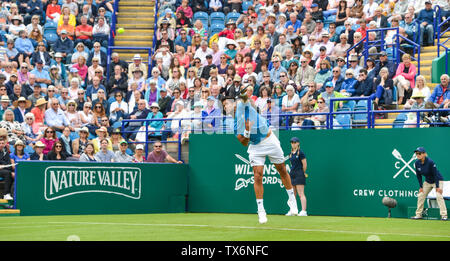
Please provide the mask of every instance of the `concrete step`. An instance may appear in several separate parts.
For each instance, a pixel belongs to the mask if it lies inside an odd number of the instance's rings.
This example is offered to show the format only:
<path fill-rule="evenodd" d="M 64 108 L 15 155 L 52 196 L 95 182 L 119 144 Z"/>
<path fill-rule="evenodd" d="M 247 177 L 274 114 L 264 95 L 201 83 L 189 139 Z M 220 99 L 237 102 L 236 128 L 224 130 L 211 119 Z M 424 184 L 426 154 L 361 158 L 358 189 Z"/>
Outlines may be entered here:
<path fill-rule="evenodd" d="M 126 17 L 128 16 L 122 16 L 122 14 L 119 14 L 118 20 L 118 24 L 145 24 L 149 23 L 154 25 L 155 23 L 154 17 L 153 16 L 149 17 L 150 16 L 136 18 L 136 16 L 132 16 Z"/>
<path fill-rule="evenodd" d="M 124 5 L 120 6 L 119 4 L 119 14 L 123 14 L 121 13 L 126 12 L 134 11 L 141 12 L 146 11 L 154 13 L 155 8 L 154 6 L 138 5 Z"/>
<path fill-rule="evenodd" d="M 131 29 L 132 30 L 136 29 L 149 30 L 153 30 L 154 28 L 154 24 L 149 22 L 150 23 L 134 24 L 116 24 L 116 28 L 124 28 L 125 30 L 126 31 Z"/>
<path fill-rule="evenodd" d="M 130 46 L 147 47 L 153 47 L 153 41 L 146 40 L 142 41 L 134 40 L 123 40 L 117 39 L 119 40 L 115 40 L 115 46 Z"/>
<path fill-rule="evenodd" d="M 152 12 L 146 11 L 148 12 L 136 10 L 134 11 L 126 11 L 120 12 L 119 16 L 119 20 L 121 18 L 131 18 L 139 20 L 142 18 L 152 18 L 150 19 L 154 20 L 154 13 Z"/>
<path fill-rule="evenodd" d="M 375 119 L 375 124 L 391 124 L 393 123 L 395 119 L 391 119 L 387 118 L 389 119 Z M 375 129 L 383 129 L 392 128 L 392 125 L 383 125 L 379 126 L 375 125 Z"/>
<path fill-rule="evenodd" d="M 155 1 L 149 1 L 145 0 L 147 1 L 120 1 L 119 3 L 119 7 L 122 6 L 155 6 Z"/>

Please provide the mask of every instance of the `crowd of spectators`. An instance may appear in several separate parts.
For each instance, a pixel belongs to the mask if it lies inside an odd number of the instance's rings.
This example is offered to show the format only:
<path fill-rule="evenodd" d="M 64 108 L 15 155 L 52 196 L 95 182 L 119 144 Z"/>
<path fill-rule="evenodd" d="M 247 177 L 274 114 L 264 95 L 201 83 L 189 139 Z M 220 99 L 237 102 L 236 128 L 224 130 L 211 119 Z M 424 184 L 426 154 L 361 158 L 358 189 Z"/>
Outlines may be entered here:
<path fill-rule="evenodd" d="M 205 1 L 173 0 L 162 0 L 156 34 L 157 41 L 152 59 L 156 65 L 152 68 L 152 76 L 146 79 L 147 86 L 154 84 L 152 100 L 145 100 L 148 104 L 159 102 L 161 117 L 193 117 L 196 101 L 203 105 L 203 117 L 229 114 L 223 105 L 226 100 L 235 100 L 243 88 L 247 87 L 247 95 L 262 114 L 329 112 L 331 97 L 370 97 L 376 109 L 395 103 L 409 108 L 416 103 L 416 77 L 421 78 L 425 100 L 429 107 L 448 108 L 449 92 L 444 90 L 445 96 L 437 102 L 432 101 L 430 91 L 424 77 L 418 74 L 410 42 L 418 42 L 423 46 L 434 45 L 433 19 L 435 5 L 440 5 L 443 19 L 449 17 L 450 1 L 446 0 L 429 1 L 425 0 L 410 2 L 403 0 L 302 0 L 294 1 L 274 0 L 252 1 L 233 0 L 227 1 L 217 0 Z M 326 117 L 295 116 L 287 122 L 292 127 L 311 125 L 318 127 L 325 124 Z M 368 49 L 368 60 L 364 56 L 365 47 L 361 41 L 367 37 L 372 41 L 384 42 L 384 46 L 375 45 Z M 397 65 L 392 58 L 393 49 L 398 39 L 401 45 L 401 63 Z M 172 127 L 172 135 L 181 126 L 192 132 L 192 121 L 183 121 L 174 125 L 161 127 Z M 222 12 L 226 18 L 222 22 L 223 29 L 216 34 L 213 29 L 219 26 L 213 21 L 213 17 L 218 17 L 217 12 Z M 225 123 L 209 120 L 218 131 L 229 129 Z M 158 96 L 162 92 L 164 97 L 173 96 L 171 107 Z M 395 37 L 397 31 L 387 29 L 399 27 L 399 34 L 410 41 Z M 273 125 L 284 125 L 286 120 L 270 120 Z M 342 102 L 333 104 L 335 110 L 347 104 Z M 209 100 L 214 101 L 215 110 L 208 107 Z M 367 31 L 386 28 L 386 31 Z M 211 19 L 205 21 L 203 13 Z M 434 90 L 436 96 L 439 88 Z"/>
<path fill-rule="evenodd" d="M 156 43 L 152 57 L 153 65 L 148 65 L 138 53 L 129 64 L 116 53 L 112 53 L 109 68 L 106 53 L 113 9 L 112 2 L 106 0 L 86 1 L 62 0 L 19 0 L 15 1 L 3 1 L 0 13 L 0 137 L 5 143 L 1 150 L 6 150 L 2 164 L 29 159 L 48 160 L 115 161 L 140 162 L 153 160 L 179 162 L 158 147 L 162 143 L 154 143 L 152 155 L 145 155 L 142 144 L 149 138 L 164 141 L 175 138 L 187 141 L 191 132 L 198 130 L 233 131 L 232 116 L 236 99 L 245 86 L 247 96 L 262 115 L 269 117 L 272 126 L 287 124 L 293 127 L 323 125 L 327 118 L 323 115 L 290 117 L 290 121 L 275 117 L 281 113 L 328 113 L 332 97 L 371 97 L 376 108 L 394 102 L 407 108 L 439 107 L 448 108 L 450 96 L 447 74 L 441 77 L 441 83 L 431 93 L 424 77 L 419 74 L 407 47 L 398 67 L 391 59 L 392 46 L 396 43 L 395 30 L 380 32 L 367 30 L 396 27 L 404 38 L 424 45 L 433 45 L 433 5 L 440 5 L 443 19 L 449 16 L 450 6 L 448 0 L 422 0 L 411 2 L 404 0 L 264 0 L 251 2 L 239 0 L 160 0 L 156 34 Z M 202 12 L 211 15 L 220 11 L 227 16 L 232 14 L 233 18 L 222 21 L 220 30 L 213 34 L 213 29 L 220 28 L 195 17 Z M 370 41 L 383 40 L 386 46 L 371 46 L 367 62 L 363 54 L 365 49 L 360 41 L 368 37 Z M 57 39 L 51 39 L 46 30 L 56 24 Z M 447 120 L 449 114 L 439 114 L 437 120 Z M 340 102 L 333 105 L 335 110 L 347 104 Z M 431 116 L 423 114 L 423 121 L 432 121 Z M 391 98 L 395 87 L 399 97 Z M 122 132 L 121 127 L 124 120 L 128 120 Z M 409 43 L 401 38 L 401 44 Z M 421 34 L 417 35 L 419 25 Z"/>

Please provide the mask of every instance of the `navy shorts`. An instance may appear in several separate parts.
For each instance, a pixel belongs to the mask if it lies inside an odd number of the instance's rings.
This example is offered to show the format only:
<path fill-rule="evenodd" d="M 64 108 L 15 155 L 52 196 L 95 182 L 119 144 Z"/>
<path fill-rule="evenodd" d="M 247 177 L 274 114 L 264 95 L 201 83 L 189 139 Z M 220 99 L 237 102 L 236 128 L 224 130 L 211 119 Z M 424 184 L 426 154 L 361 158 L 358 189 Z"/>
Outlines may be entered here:
<path fill-rule="evenodd" d="M 293 186 L 298 185 L 305 185 L 306 183 L 306 178 L 304 174 L 302 173 L 291 173 L 290 172 L 291 182 Z"/>

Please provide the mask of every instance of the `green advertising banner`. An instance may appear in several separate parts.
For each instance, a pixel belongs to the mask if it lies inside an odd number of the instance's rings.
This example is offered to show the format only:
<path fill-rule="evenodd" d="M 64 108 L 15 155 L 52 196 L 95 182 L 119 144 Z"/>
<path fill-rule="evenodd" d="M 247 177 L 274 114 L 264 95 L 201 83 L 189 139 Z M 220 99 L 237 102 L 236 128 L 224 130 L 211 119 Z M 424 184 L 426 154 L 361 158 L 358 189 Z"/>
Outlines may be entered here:
<path fill-rule="evenodd" d="M 184 164 L 149 164 L 105 163 L 57 162 L 24 161 L 17 164 L 16 185 L 17 208 L 21 210 L 21 215 L 47 215 L 70 214 L 89 214 L 162 213 L 185 212 L 187 189 L 187 180 L 188 166 Z"/>
<path fill-rule="evenodd" d="M 450 140 L 442 137 L 448 137 L 448 128 L 412 128 L 410 129 L 372 129 L 279 131 L 278 135 L 285 155 L 290 154 L 290 140 L 294 135 L 301 140 L 301 148 L 306 155 L 308 164 L 308 176 L 305 190 L 308 203 L 307 209 L 309 215 L 359 216 L 380 217 L 387 217 L 387 209 L 382 203 L 382 198 L 386 196 L 396 199 L 399 205 L 391 211 L 393 217 L 407 217 L 408 207 L 416 206 L 419 187 L 414 168 L 414 149 L 423 145 L 427 150 L 428 154 L 436 163 L 445 180 L 450 180 L 450 163 L 447 152 L 450 145 Z M 253 174 L 248 159 L 247 148 L 242 146 L 233 135 L 193 135 L 190 140 L 189 212 L 256 213 L 257 209 L 253 189 Z M 287 202 L 288 198 L 275 167 L 267 158 L 264 170 L 264 204 L 268 214 L 285 214 L 288 210 Z"/>

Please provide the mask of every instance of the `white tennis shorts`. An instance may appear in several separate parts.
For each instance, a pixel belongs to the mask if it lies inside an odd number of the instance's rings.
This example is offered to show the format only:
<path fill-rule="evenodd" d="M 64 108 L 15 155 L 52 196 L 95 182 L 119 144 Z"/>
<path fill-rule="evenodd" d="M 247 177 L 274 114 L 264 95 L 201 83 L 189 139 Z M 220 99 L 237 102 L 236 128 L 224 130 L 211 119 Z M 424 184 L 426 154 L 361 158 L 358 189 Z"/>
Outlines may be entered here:
<path fill-rule="evenodd" d="M 247 151 L 249 155 L 249 158 L 251 166 L 264 166 L 266 156 L 268 156 L 271 163 L 275 164 L 279 164 L 284 163 L 285 159 L 284 158 L 284 154 L 281 147 L 280 142 L 273 132 L 267 137 L 258 144 L 254 145 L 255 144 L 250 144 Z"/>

